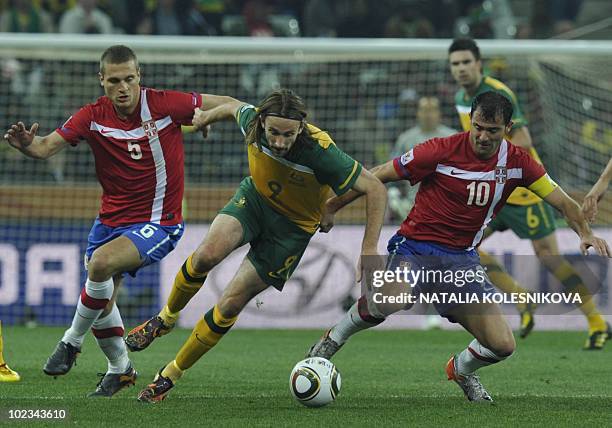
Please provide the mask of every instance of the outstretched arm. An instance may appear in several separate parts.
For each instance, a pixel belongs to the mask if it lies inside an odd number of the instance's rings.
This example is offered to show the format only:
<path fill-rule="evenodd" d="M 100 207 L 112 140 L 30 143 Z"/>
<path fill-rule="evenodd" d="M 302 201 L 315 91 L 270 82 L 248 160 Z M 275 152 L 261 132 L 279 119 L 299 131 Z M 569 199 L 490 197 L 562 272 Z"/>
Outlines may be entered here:
<path fill-rule="evenodd" d="M 41 137 L 36 135 L 39 127 L 39 123 L 34 123 L 28 131 L 23 122 L 19 122 L 10 127 L 5 134 L 4 138 L 9 144 L 29 157 L 37 159 L 47 159 L 60 151 L 69 144 L 62 136 L 55 131 L 45 137 Z"/>
<path fill-rule="evenodd" d="M 363 241 L 362 242 L 362 255 L 376 255 L 380 233 L 384 219 L 387 200 L 387 194 L 385 186 L 369 171 L 362 169 L 360 175 L 355 182 L 351 191 L 356 191 L 366 195 L 366 223 Z"/>
<path fill-rule="evenodd" d="M 584 198 L 582 209 L 585 216 L 589 222 L 594 222 L 598 209 L 598 203 L 601 199 L 606 191 L 612 178 L 612 158 L 611 158 L 598 180 Z"/>
<path fill-rule="evenodd" d="M 195 109 L 192 122 L 196 129 L 203 130 L 209 125 L 215 122 L 225 120 L 233 120 L 239 107 L 247 103 L 230 97 L 206 94 L 202 94 L 202 107 Z"/>
<path fill-rule="evenodd" d="M 562 213 L 570 227 L 577 233 L 581 240 L 580 247 L 583 254 L 587 256 L 589 247 L 593 247 L 599 255 L 612 257 L 612 252 L 605 240 L 594 236 L 588 224 L 578 203 L 570 197 L 559 187 L 558 187 L 543 199 Z"/>
<path fill-rule="evenodd" d="M 365 193 L 355 186 L 354 185 L 353 189 L 340 196 L 336 196 L 328 200 L 326 204 L 326 209 L 329 214 L 334 214 L 343 207 L 362 196 Z M 397 173 L 393 165 L 393 160 L 392 160 L 372 168 L 369 172 L 375 177 L 383 183 L 398 181 L 402 179 Z M 385 192 L 385 200 L 386 198 L 386 190 L 383 185 L 383 189 Z"/>

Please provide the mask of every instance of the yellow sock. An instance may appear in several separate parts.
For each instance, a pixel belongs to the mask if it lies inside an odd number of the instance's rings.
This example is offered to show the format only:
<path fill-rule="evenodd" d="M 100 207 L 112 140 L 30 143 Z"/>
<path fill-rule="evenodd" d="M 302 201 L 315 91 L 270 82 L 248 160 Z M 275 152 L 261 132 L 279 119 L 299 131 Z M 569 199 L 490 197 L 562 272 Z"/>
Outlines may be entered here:
<path fill-rule="evenodd" d="M 5 363 L 5 361 L 3 357 L 3 344 L 2 329 L 1 320 L 0 323 L 0 365 L 6 364 Z"/>
<path fill-rule="evenodd" d="M 581 278 L 570 263 L 565 260 L 554 270 L 553 274 L 562 284 L 567 292 L 579 294 L 582 302 L 579 308 L 587 319 L 589 326 L 589 335 L 595 331 L 604 331 L 607 329 L 605 320 L 597 308 L 592 294 L 584 284 Z"/>
<path fill-rule="evenodd" d="M 516 280 L 500 265 L 496 258 L 485 252 L 479 250 L 482 265 L 486 270 L 487 274 L 494 285 L 503 292 L 508 294 L 513 293 L 521 293 L 528 294 L 530 291 L 520 286 Z M 524 310 L 526 305 L 525 303 L 517 303 L 516 305 L 519 311 Z"/>
<path fill-rule="evenodd" d="M 181 311 L 202 286 L 206 278 L 208 272 L 202 273 L 198 273 L 193 269 L 192 260 L 192 255 L 191 254 L 184 263 L 175 278 L 174 284 L 167 303 L 168 311 L 170 313 L 177 313 Z"/>
<path fill-rule="evenodd" d="M 181 370 L 186 370 L 193 366 L 201 357 L 218 343 L 224 335 L 233 325 L 238 317 L 228 318 L 224 318 L 221 314 L 216 304 L 215 307 L 210 310 L 204 315 L 203 319 L 199 320 L 188 339 L 178 353 L 175 360 L 176 366 Z"/>
<path fill-rule="evenodd" d="M 174 384 L 179 380 L 183 373 L 183 369 L 182 371 L 177 365 L 175 360 L 173 360 L 173 361 L 166 365 L 166 367 L 162 370 L 161 375 L 166 378 L 169 378 L 173 383 Z"/>
<path fill-rule="evenodd" d="M 179 317 L 179 313 L 175 313 L 170 311 L 167 305 L 163 307 L 163 308 L 158 315 L 163 320 L 166 325 L 170 325 L 175 323 Z"/>

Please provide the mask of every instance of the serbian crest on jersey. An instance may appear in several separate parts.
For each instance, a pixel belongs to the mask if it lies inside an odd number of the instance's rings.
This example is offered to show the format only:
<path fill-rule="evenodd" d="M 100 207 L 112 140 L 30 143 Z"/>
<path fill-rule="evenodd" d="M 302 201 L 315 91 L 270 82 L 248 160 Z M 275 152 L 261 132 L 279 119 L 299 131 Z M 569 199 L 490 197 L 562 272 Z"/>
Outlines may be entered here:
<path fill-rule="evenodd" d="M 507 168 L 504 166 L 497 166 L 495 169 L 495 175 L 494 173 L 496 183 L 500 184 L 504 184 L 506 182 L 507 178 Z"/>
<path fill-rule="evenodd" d="M 148 121 L 142 122 L 142 125 L 145 135 L 150 138 L 156 137 L 158 133 L 155 122 L 154 120 L 150 120 Z"/>

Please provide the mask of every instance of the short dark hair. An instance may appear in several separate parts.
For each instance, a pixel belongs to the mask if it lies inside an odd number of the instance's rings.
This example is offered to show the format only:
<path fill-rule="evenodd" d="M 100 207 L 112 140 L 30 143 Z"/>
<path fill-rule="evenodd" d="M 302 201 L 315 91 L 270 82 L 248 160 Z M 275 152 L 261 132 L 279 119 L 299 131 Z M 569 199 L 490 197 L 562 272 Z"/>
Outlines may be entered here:
<path fill-rule="evenodd" d="M 119 64 L 124 63 L 130 61 L 134 61 L 137 70 L 139 68 L 138 61 L 136 56 L 132 49 L 126 46 L 122 45 L 113 45 L 105 50 L 102 55 L 100 61 L 100 73 L 104 73 L 104 64 L 108 63 L 113 64 Z"/>
<path fill-rule="evenodd" d="M 265 119 L 266 116 L 276 116 L 294 120 L 301 121 L 304 126 L 301 132 L 297 137 L 296 142 L 311 143 L 312 139 L 306 125 L 306 118 L 307 114 L 305 104 L 301 97 L 296 94 L 292 90 L 283 88 L 273 91 L 262 101 L 258 107 L 256 116 L 249 126 L 246 135 L 246 144 L 256 144 L 261 150 L 260 141 L 263 131 L 262 127 L 259 124 L 259 118 Z"/>
<path fill-rule="evenodd" d="M 472 103 L 470 115 L 472 116 L 476 110 L 480 109 L 480 114 L 484 120 L 494 122 L 500 117 L 502 117 L 505 125 L 509 124 L 512 118 L 513 112 L 513 106 L 509 99 L 504 95 L 500 93 L 492 91 L 487 91 L 475 97 Z"/>
<path fill-rule="evenodd" d="M 474 40 L 470 38 L 457 38 L 453 40 L 453 41 L 448 50 L 448 55 L 456 51 L 461 51 L 468 50 L 472 52 L 474 56 L 476 61 L 480 60 L 481 58 L 480 50 L 478 46 Z"/>

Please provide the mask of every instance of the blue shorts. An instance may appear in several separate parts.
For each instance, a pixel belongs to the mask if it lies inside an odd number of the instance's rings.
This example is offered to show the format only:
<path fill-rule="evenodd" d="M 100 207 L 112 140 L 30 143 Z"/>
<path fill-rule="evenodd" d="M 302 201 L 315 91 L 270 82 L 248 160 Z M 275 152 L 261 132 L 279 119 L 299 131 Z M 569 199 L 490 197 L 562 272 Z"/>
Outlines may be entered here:
<path fill-rule="evenodd" d="M 124 236 L 131 240 L 138 250 L 142 261 L 141 266 L 137 269 L 128 273 L 134 277 L 138 269 L 156 262 L 162 259 L 175 248 L 184 231 L 184 227 L 183 223 L 172 226 L 163 226 L 153 223 L 138 223 L 126 226 L 112 227 L 102 224 L 97 217 L 88 235 L 88 244 L 85 255 L 85 268 L 93 253 L 96 249 L 118 237 Z"/>
<path fill-rule="evenodd" d="M 411 240 L 396 233 L 389 241 L 388 245 L 389 259 L 387 265 L 387 270 L 394 270 L 399 267 L 407 267 L 416 273 L 421 270 L 420 280 L 415 283 L 412 294 L 417 297 L 421 294 L 435 295 L 436 299 L 431 299 L 436 310 L 442 316 L 447 318 L 452 322 L 456 322 L 447 314 L 450 310 L 467 302 L 477 297 L 478 301 L 482 301 L 485 294 L 494 292 L 493 286 L 480 263 L 480 259 L 476 250 L 469 251 L 456 249 L 432 242 Z"/>

